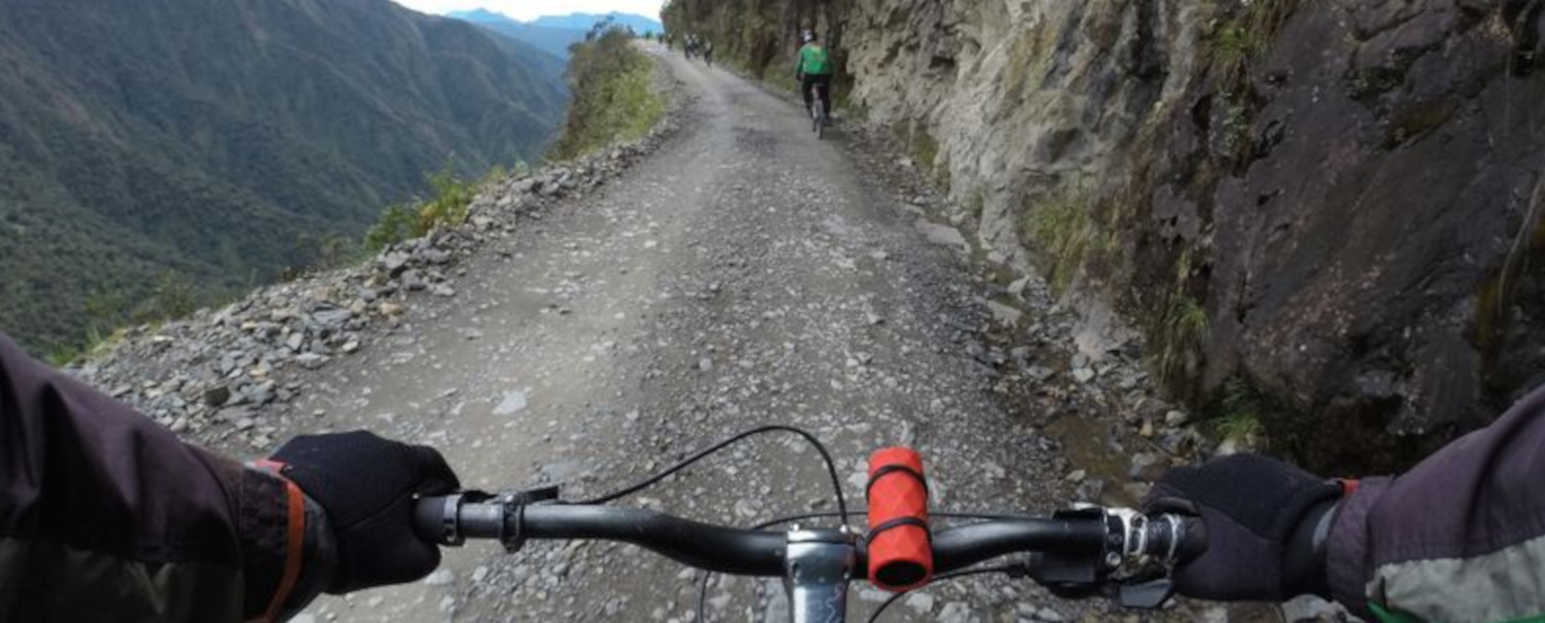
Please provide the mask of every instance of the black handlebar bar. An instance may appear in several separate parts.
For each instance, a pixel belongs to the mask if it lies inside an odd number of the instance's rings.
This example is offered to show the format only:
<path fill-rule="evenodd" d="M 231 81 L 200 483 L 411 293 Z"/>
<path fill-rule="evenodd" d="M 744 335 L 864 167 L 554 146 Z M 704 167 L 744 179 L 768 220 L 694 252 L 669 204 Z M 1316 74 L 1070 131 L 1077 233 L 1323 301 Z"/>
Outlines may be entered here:
<path fill-rule="evenodd" d="M 415 531 L 427 541 L 456 546 L 467 537 L 497 539 L 516 550 L 526 539 L 601 539 L 632 543 L 699 569 L 740 575 L 783 576 L 788 533 L 723 527 L 643 509 L 591 505 L 527 504 L 495 500 L 467 502 L 453 496 L 423 498 L 416 509 Z M 1167 561 L 1188 559 L 1206 545 L 1199 520 L 1168 515 L 1139 521 L 1135 532 L 1113 538 L 1113 518 L 1102 510 L 1057 517 L 993 520 L 941 530 L 933 534 L 932 545 L 935 572 L 948 572 L 1006 554 L 1026 552 L 1090 559 L 1100 565 L 1111 551 L 1126 555 L 1155 557 Z M 863 539 L 853 539 L 858 558 L 852 569 L 853 579 L 861 579 L 868 573 Z"/>
<path fill-rule="evenodd" d="M 786 540 L 784 533 L 730 528 L 684 519 L 645 509 L 575 505 L 532 505 L 519 507 L 520 534 L 527 539 L 601 539 L 625 542 L 640 546 L 696 568 L 737 575 L 778 576 L 784 573 L 783 556 Z"/>

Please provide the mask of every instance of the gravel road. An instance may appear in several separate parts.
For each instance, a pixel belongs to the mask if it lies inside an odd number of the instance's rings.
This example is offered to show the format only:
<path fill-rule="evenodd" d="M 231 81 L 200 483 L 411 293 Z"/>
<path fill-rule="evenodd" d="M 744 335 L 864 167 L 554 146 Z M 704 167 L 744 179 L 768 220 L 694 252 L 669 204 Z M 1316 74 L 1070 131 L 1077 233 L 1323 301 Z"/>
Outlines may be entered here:
<path fill-rule="evenodd" d="M 701 446 L 755 426 L 777 422 L 810 429 L 836 454 L 850 504 L 861 506 L 864 460 L 876 447 L 911 444 L 925 455 L 935 510 L 1048 512 L 1074 499 L 1080 484 L 1128 464 L 1110 430 L 1137 429 L 1114 406 L 1149 392 L 1135 363 L 1071 363 L 1069 328 L 1034 284 L 1007 308 L 1002 291 L 951 227 L 920 222 L 923 210 L 907 200 L 890 162 L 853 155 L 859 140 L 839 130 L 818 143 L 795 105 L 731 74 L 653 49 L 685 92 L 684 128 L 649 158 L 596 191 L 522 220 L 518 234 L 487 246 L 462 264 L 456 297 L 409 306 L 400 326 L 362 353 L 317 371 L 293 411 L 320 414 L 311 430 L 364 428 L 441 447 L 467 486 L 497 490 L 554 482 L 572 499 L 621 487 Z M 442 569 L 423 582 L 319 600 L 301 621 L 692 621 L 697 607 L 694 571 L 632 547 L 600 543 L 534 543 L 509 556 L 492 543 L 475 543 L 449 553 Z M 767 436 L 743 445 L 625 501 L 699 519 L 744 525 L 780 515 L 834 507 L 817 455 L 790 436 Z M 1137 620 L 1102 603 L 1058 601 L 1028 581 L 986 577 L 928 588 L 893 608 L 886 621 L 996 621 Z M 778 619 L 777 591 L 760 581 L 728 579 L 711 584 L 706 616 L 713 621 Z M 849 618 L 861 622 L 886 594 L 855 584 Z M 1169 616 L 1191 619 L 1190 605 Z"/>

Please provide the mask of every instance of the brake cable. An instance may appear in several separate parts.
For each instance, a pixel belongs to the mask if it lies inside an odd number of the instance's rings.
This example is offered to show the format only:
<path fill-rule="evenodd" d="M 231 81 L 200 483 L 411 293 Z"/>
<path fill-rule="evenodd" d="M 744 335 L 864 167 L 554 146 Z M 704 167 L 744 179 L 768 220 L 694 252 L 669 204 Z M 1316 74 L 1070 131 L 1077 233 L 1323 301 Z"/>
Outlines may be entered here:
<path fill-rule="evenodd" d="M 787 432 L 797 434 L 811 444 L 820 455 L 825 465 L 832 484 L 838 507 L 838 512 L 814 512 L 777 518 L 755 525 L 750 529 L 759 530 L 780 524 L 811 518 L 839 517 L 844 527 L 848 525 L 849 512 L 832 457 L 825 446 L 813 435 L 803 429 L 782 425 L 768 425 L 745 431 L 698 452 L 634 485 L 597 497 L 575 502 L 564 502 L 571 504 L 590 505 L 603 504 L 632 494 L 656 484 L 665 478 L 731 445 L 754 435 L 770 432 Z M 930 583 L 973 575 L 992 573 L 1024 573 L 1024 565 L 1002 565 L 991 567 L 960 570 L 940 575 L 932 579 Z M 981 519 L 1018 519 L 1024 516 L 981 513 L 931 513 L 930 517 Z M 699 585 L 699 599 L 694 618 L 700 622 L 706 618 L 706 596 L 708 585 L 713 573 L 705 571 Z M 911 590 L 896 593 L 880 605 L 867 622 L 873 623 L 886 608 Z M 868 513 L 866 509 L 857 512 Z"/>
<path fill-rule="evenodd" d="M 1011 576 L 1028 572 L 1024 564 L 1005 565 L 959 570 L 938 575 L 930 581 L 930 584 L 943 580 L 956 579 L 967 576 L 992 573 L 1005 573 Z M 879 617 L 888 607 L 901 598 L 911 593 L 917 589 L 909 589 L 892 595 L 875 610 L 866 621 L 866 623 L 875 623 Z"/>
<path fill-rule="evenodd" d="M 825 463 L 834 491 L 842 523 L 845 527 L 848 522 L 848 511 L 833 459 L 824 445 L 812 434 L 796 427 L 781 425 L 768 425 L 745 431 L 696 453 L 681 461 L 632 486 L 598 497 L 581 501 L 568 503 L 586 505 L 603 504 L 639 491 L 655 484 L 674 473 L 732 444 L 751 436 L 763 433 L 780 431 L 794 433 L 804 438 L 816 449 Z"/>

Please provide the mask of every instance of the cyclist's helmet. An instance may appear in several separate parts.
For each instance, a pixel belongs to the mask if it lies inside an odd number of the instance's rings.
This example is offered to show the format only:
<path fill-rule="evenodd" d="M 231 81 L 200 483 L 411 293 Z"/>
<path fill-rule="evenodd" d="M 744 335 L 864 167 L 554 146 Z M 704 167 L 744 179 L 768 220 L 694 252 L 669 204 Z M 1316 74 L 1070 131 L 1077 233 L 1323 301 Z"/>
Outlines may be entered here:
<path fill-rule="evenodd" d="M 811 30 L 805 30 L 802 34 L 802 38 L 803 42 L 808 43 L 815 41 L 817 37 L 815 33 Z"/>

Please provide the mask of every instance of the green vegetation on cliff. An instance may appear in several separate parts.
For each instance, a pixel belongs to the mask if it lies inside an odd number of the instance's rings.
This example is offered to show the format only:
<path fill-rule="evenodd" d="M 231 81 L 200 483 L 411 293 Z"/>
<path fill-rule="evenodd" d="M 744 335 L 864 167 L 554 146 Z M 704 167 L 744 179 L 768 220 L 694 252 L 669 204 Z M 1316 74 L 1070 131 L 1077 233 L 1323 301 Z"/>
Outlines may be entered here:
<path fill-rule="evenodd" d="M 365 235 L 363 242 L 364 249 L 374 253 L 389 245 L 411 238 L 423 236 L 438 226 L 455 227 L 465 222 L 470 204 L 476 191 L 476 185 L 457 176 L 449 165 L 431 177 L 429 182 L 433 190 L 433 196 L 415 205 L 404 203 L 391 205 L 385 208 Z M 503 178 L 502 168 L 489 175 L 492 179 Z"/>
<path fill-rule="evenodd" d="M 478 174 L 492 166 L 539 158 L 559 121 L 566 97 L 559 59 L 456 20 L 425 16 L 380 0 L 270 0 L 115 2 L 19 0 L 0 13 L 0 167 L 0 327 L 37 353 L 79 347 L 94 324 L 108 327 L 142 318 L 141 301 L 154 300 L 161 275 L 181 284 L 178 296 L 201 304 L 337 255 L 337 241 L 358 239 L 384 205 L 430 191 L 426 175 L 451 159 L 460 174 Z"/>
<path fill-rule="evenodd" d="M 664 101 L 652 88 L 653 62 L 631 43 L 631 38 L 624 30 L 612 29 L 590 41 L 572 48 L 568 76 L 573 99 L 559 139 L 550 153 L 556 159 L 570 159 L 619 141 L 635 140 L 644 136 L 665 113 Z"/>

